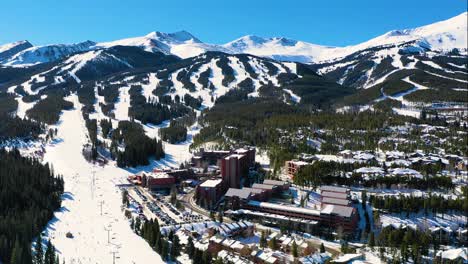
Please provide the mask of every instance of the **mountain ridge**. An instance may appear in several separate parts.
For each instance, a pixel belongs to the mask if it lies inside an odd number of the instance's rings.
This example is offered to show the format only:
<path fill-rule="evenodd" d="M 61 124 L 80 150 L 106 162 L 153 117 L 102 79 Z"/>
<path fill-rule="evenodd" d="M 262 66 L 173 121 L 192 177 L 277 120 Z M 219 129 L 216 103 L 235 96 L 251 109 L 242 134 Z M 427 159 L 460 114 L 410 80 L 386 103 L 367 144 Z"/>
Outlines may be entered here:
<path fill-rule="evenodd" d="M 96 43 L 85 48 L 90 49 L 106 48 L 119 45 L 128 46 L 136 46 L 148 51 L 176 55 L 182 58 L 186 58 L 196 56 L 208 51 L 219 51 L 233 54 L 246 53 L 258 56 L 268 57 L 282 61 L 292 61 L 304 63 L 320 63 L 345 57 L 357 51 L 384 45 L 394 45 L 412 41 L 417 41 L 421 45 L 440 52 L 445 52 L 457 49 L 467 53 L 467 11 L 457 16 L 445 20 L 422 26 L 408 29 L 392 30 L 381 35 L 358 44 L 342 47 L 325 46 L 282 37 L 262 37 L 254 35 L 247 35 L 224 44 L 212 44 L 203 42 L 190 33 L 184 30 L 171 33 L 166 33 L 154 31 L 144 36 L 126 38 L 112 41 Z M 15 57 L 11 57 L 7 60 L 0 58 L 0 63 L 7 65 L 24 65 L 35 64 L 34 61 L 27 60 L 16 54 Z M 54 44 L 30 48 L 37 49 L 51 47 L 70 47 L 71 51 L 77 51 L 72 48 L 78 46 L 82 43 L 92 42 L 90 41 L 73 44 Z M 38 59 L 36 63 L 47 62 L 53 60 L 53 55 L 45 59 Z M 66 56 L 71 52 L 61 51 Z"/>

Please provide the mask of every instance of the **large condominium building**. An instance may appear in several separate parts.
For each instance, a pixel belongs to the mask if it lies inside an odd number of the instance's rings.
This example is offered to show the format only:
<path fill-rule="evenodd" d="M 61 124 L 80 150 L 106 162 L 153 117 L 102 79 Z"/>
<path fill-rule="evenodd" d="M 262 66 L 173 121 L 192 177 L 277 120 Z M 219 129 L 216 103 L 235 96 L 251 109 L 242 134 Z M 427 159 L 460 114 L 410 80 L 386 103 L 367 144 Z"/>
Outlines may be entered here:
<path fill-rule="evenodd" d="M 304 208 L 273 203 L 256 201 L 250 200 L 244 208 L 263 212 L 291 217 L 317 221 L 322 225 L 334 228 L 342 227 L 344 231 L 351 232 L 355 230 L 359 217 L 358 213 L 355 208 L 348 206 L 333 205 L 329 204 L 325 205 L 320 209 Z"/>
<path fill-rule="evenodd" d="M 203 206 L 207 208 L 213 208 L 220 198 L 222 196 L 223 192 L 222 180 L 220 179 L 216 179 L 214 180 L 208 180 L 199 185 L 198 190 L 198 196 Z"/>

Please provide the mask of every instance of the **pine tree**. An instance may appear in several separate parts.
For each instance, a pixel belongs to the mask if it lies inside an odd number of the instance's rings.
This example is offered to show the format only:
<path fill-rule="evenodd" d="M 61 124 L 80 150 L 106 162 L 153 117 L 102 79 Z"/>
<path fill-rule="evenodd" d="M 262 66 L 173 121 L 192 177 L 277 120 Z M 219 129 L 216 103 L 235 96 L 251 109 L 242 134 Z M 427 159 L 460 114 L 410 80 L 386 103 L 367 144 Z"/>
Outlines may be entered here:
<path fill-rule="evenodd" d="M 215 221 L 215 213 L 212 211 L 210 211 L 210 219 L 214 221 Z"/>
<path fill-rule="evenodd" d="M 179 237 L 176 235 L 174 235 L 172 242 L 171 255 L 171 259 L 173 260 L 180 256 L 180 251 L 181 249 Z"/>
<path fill-rule="evenodd" d="M 141 220 L 138 216 L 136 219 L 135 226 L 135 230 L 137 234 L 140 234 Z"/>
<path fill-rule="evenodd" d="M 276 250 L 277 245 L 275 244 L 277 244 L 276 241 L 276 237 L 273 237 L 268 243 L 269 248 L 273 249 L 271 250 Z"/>
<path fill-rule="evenodd" d="M 194 264 L 198 264 L 202 263 L 203 259 L 202 261 L 202 253 L 203 255 L 202 251 L 199 250 L 195 248 L 194 251 L 193 257 L 192 259 L 192 263 Z"/>
<path fill-rule="evenodd" d="M 297 258 L 298 256 L 298 247 L 295 241 L 293 241 L 292 248 L 292 253 L 293 257 Z"/>
<path fill-rule="evenodd" d="M 218 221 L 219 223 L 223 223 L 223 215 L 221 211 L 219 211 L 218 214 Z"/>
<path fill-rule="evenodd" d="M 170 195 L 170 201 L 172 205 L 175 205 L 177 201 L 177 189 L 174 184 L 171 188 Z"/>
<path fill-rule="evenodd" d="M 261 234 L 260 242 L 260 246 L 261 248 L 265 248 L 267 246 L 267 242 L 266 238 L 265 231 L 262 231 Z"/>
<path fill-rule="evenodd" d="M 344 252 L 342 253 L 347 254 L 349 249 L 348 243 L 349 242 L 345 241 L 341 244 L 341 252 Z"/>
<path fill-rule="evenodd" d="M 375 244 L 375 237 L 374 232 L 371 232 L 369 236 L 369 246 L 370 248 L 374 248 Z"/>
<path fill-rule="evenodd" d="M 206 249 L 204 252 L 203 250 L 202 257 L 202 263 L 207 264 L 211 263 L 211 255 Z"/>
<path fill-rule="evenodd" d="M 15 244 L 12 251 L 10 264 L 22 264 L 24 263 L 23 256 L 23 249 L 19 241 L 19 239 L 16 239 Z"/>
<path fill-rule="evenodd" d="M 188 239 L 188 240 L 186 248 L 186 253 L 187 253 L 189 257 L 193 259 L 194 255 L 195 247 L 194 248 L 193 238 L 190 236 Z"/>
<path fill-rule="evenodd" d="M 164 239 L 162 239 L 162 246 L 161 255 L 164 261 L 165 259 L 165 262 L 168 258 L 169 252 L 169 243 Z"/>
<path fill-rule="evenodd" d="M 162 253 L 163 247 L 163 242 L 164 242 L 163 238 L 160 237 L 162 236 L 158 236 L 155 243 L 156 252 L 160 254 Z"/>
<path fill-rule="evenodd" d="M 50 240 L 49 238 L 47 245 L 47 248 L 44 257 L 44 264 L 54 264 L 55 262 L 55 249 Z"/>
<path fill-rule="evenodd" d="M 34 262 L 37 264 L 42 264 L 43 262 L 44 257 L 44 253 L 42 245 L 42 238 L 41 234 L 39 234 L 36 241 L 35 249 Z"/>
<path fill-rule="evenodd" d="M 122 195 L 122 204 L 126 206 L 127 208 L 129 205 L 128 190 L 123 190 Z"/>

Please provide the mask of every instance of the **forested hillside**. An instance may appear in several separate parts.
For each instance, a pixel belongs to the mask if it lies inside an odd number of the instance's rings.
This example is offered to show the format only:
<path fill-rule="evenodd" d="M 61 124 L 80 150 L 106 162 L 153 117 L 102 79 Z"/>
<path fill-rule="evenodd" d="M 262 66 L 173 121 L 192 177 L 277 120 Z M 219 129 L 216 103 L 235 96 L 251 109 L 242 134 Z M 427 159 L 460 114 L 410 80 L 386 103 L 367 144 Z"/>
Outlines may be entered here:
<path fill-rule="evenodd" d="M 54 211 L 59 209 L 61 204 L 61 198 L 64 188 L 64 183 L 61 177 L 54 174 L 51 170 L 48 165 L 42 165 L 38 160 L 22 157 L 16 149 L 10 152 L 0 149 L 0 262 L 7 263 L 11 261 L 16 264 L 31 263 L 31 242 L 44 228 L 47 223 L 52 217 Z"/>
<path fill-rule="evenodd" d="M 17 138 L 26 139 L 32 139 L 38 136 L 43 130 L 43 125 L 37 122 L 31 120 L 23 119 L 15 116 L 14 114 L 17 110 L 18 104 L 13 94 L 5 93 L 0 93 L 0 143 L 6 140 Z"/>

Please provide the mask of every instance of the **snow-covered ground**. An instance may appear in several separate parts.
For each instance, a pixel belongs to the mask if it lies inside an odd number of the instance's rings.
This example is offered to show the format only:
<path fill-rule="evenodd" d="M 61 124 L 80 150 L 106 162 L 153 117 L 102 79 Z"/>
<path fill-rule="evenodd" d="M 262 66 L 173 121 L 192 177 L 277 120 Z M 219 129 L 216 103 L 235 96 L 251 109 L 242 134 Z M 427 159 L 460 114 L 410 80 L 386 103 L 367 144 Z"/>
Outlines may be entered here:
<path fill-rule="evenodd" d="M 26 114 L 26 112 L 34 106 L 37 102 L 35 102 L 25 103 L 22 99 L 22 97 L 17 97 L 16 100 L 18 103 L 18 107 L 16 112 L 17 116 L 21 118 L 25 118 Z"/>
<path fill-rule="evenodd" d="M 289 89 L 282 89 L 285 91 L 291 96 L 291 100 L 296 103 L 299 103 L 301 101 L 301 97 L 295 94 Z"/>
<path fill-rule="evenodd" d="M 56 213 L 45 229 L 46 237 L 51 239 L 62 259 L 69 263 L 113 263 L 113 252 L 115 252 L 116 263 L 162 263 L 160 256 L 141 238 L 132 231 L 121 209 L 121 192 L 116 185 L 126 182 L 127 171 L 116 167 L 113 163 L 103 167 L 94 166 L 86 161 L 81 153 L 82 146 L 86 141 L 86 130 L 77 97 L 74 95 L 67 99 L 73 101 L 75 105 L 74 110 L 64 111 L 61 117 L 58 129 L 57 143 L 47 146 L 44 161 L 52 164 L 55 172 L 63 175 L 65 183 L 65 192 L 63 196 L 62 208 Z M 75 238 L 66 238 L 66 232 L 71 232 Z"/>
<path fill-rule="evenodd" d="M 258 148 L 256 150 L 256 155 L 255 160 L 260 164 L 262 168 L 266 170 L 270 170 L 270 159 L 266 150 L 262 150 Z"/>
<path fill-rule="evenodd" d="M 118 102 L 115 104 L 115 108 L 114 115 L 115 113 L 115 118 L 119 120 L 128 120 L 129 118 L 128 113 L 130 105 L 130 97 L 129 93 L 130 87 L 124 87 L 120 89 L 120 94 Z"/>

